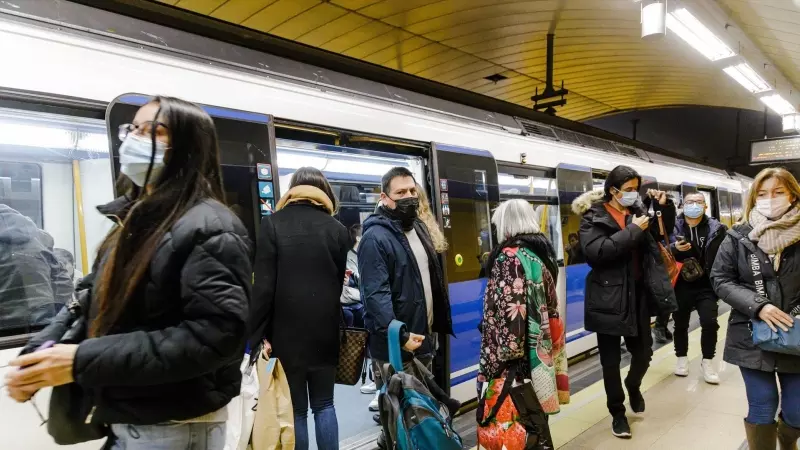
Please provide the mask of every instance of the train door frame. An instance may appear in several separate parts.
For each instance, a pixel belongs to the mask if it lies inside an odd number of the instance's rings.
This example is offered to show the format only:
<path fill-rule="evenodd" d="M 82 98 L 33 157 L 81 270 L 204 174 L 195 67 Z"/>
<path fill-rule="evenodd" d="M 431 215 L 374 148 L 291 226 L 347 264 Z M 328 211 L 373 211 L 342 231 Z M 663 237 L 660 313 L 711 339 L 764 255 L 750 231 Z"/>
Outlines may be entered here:
<path fill-rule="evenodd" d="M 201 108 L 213 119 L 219 119 L 229 121 L 224 123 L 215 122 L 219 138 L 221 126 L 230 127 L 237 123 L 255 124 L 256 128 L 260 125 L 266 127 L 266 135 L 263 142 L 246 143 L 247 147 L 253 146 L 257 149 L 266 148 L 267 152 L 251 151 L 247 158 L 253 180 L 250 184 L 250 191 L 252 211 L 252 237 L 255 242 L 258 237 L 261 219 L 272 211 L 265 212 L 261 203 L 271 201 L 273 209 L 279 197 L 280 191 L 274 175 L 278 173 L 275 143 L 274 117 L 268 114 L 244 111 L 212 105 L 196 104 Z M 109 139 L 109 157 L 113 179 L 117 180 L 119 172 L 119 150 L 121 143 L 117 136 L 115 110 L 118 106 L 139 107 L 149 102 L 154 96 L 140 93 L 123 93 L 108 103 L 105 114 L 105 118 Z M 272 199 L 264 200 L 260 194 L 261 184 L 267 185 L 265 189 L 272 189 Z M 259 176 L 258 169 L 264 165 L 270 166 L 268 177 Z M 120 196 L 119 185 L 115 182 L 114 191 L 115 196 Z M 222 162 L 222 157 L 224 150 L 220 149 L 220 165 L 225 166 Z M 264 157 L 258 159 L 259 154 Z"/>
<path fill-rule="evenodd" d="M 490 249 L 494 234 L 491 227 L 491 202 L 499 203 L 499 191 L 497 185 L 497 162 L 490 150 L 470 148 L 432 141 L 431 146 L 433 158 L 431 177 L 435 194 L 435 209 L 438 221 L 446 235 L 453 225 L 445 222 L 451 220 L 449 214 L 451 206 L 450 197 L 453 193 L 453 188 L 460 184 L 470 184 L 462 180 L 452 178 L 447 169 L 472 169 L 475 173 L 483 171 L 482 188 L 475 187 L 475 194 L 482 193 L 485 197 Z M 441 349 L 444 342 L 444 349 L 437 356 L 442 367 L 437 375 L 444 375 L 446 382 L 440 386 L 453 396 L 464 402 L 475 398 L 476 394 L 469 381 L 477 376 L 477 366 L 471 365 L 453 371 L 451 336 L 446 339 L 439 339 Z M 455 294 L 452 289 L 449 266 L 455 243 L 454 239 L 449 239 L 450 248 L 442 256 L 443 278 L 449 291 L 452 312 Z M 443 168 L 442 159 L 460 158 L 471 158 L 471 165 L 466 165 L 447 163 Z M 457 281 L 453 283 L 470 283 L 474 281 L 483 282 L 479 272 L 477 278 Z M 466 262 L 462 254 L 458 253 L 451 259 L 460 267 L 459 261 Z M 485 287 L 480 289 L 479 300 L 482 302 Z M 473 179 L 469 187 L 477 186 L 478 180 Z M 460 374 L 454 377 L 455 372 Z M 443 211 L 447 205 L 447 211 Z"/>

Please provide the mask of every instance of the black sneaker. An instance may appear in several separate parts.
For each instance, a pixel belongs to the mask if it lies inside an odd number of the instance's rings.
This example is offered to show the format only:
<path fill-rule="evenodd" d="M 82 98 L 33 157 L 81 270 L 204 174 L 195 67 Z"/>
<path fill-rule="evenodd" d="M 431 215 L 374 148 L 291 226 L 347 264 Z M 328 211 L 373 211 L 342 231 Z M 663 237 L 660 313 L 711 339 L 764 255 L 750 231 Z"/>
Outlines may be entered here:
<path fill-rule="evenodd" d="M 383 450 L 387 450 L 387 445 L 384 433 L 382 430 L 376 442 L 378 449 Z"/>
<path fill-rule="evenodd" d="M 669 342 L 669 340 L 666 335 L 666 331 L 664 328 L 656 327 L 653 331 L 654 336 L 656 343 L 663 344 L 665 344 Z"/>
<path fill-rule="evenodd" d="M 381 425 L 381 421 L 380 416 L 379 414 L 374 414 L 373 416 L 373 420 L 377 425 Z"/>
<path fill-rule="evenodd" d="M 630 405 L 634 413 L 641 413 L 645 412 L 645 401 L 641 392 L 640 389 L 632 389 L 626 382 L 626 387 L 628 392 L 628 396 Z"/>
<path fill-rule="evenodd" d="M 631 430 L 626 417 L 624 415 L 615 417 L 614 416 L 612 424 L 612 434 L 619 438 L 625 439 L 629 439 L 632 437 Z"/>

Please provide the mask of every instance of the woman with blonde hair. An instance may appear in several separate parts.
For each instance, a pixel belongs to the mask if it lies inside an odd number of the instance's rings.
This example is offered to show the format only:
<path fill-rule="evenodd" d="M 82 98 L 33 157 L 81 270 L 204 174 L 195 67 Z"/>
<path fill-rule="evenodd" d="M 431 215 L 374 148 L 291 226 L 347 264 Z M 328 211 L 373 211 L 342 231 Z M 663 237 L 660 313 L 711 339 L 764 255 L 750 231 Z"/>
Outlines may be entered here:
<path fill-rule="evenodd" d="M 750 450 L 774 449 L 777 439 L 781 450 L 797 450 L 797 442 L 800 437 L 800 356 L 764 351 L 753 343 L 751 321 L 764 321 L 774 332 L 779 328 L 785 331 L 794 326 L 793 316 L 800 315 L 800 218 L 800 186 L 794 176 L 783 168 L 766 168 L 758 174 L 747 197 L 743 220 L 731 229 L 721 245 L 710 275 L 715 292 L 724 301 L 732 306 L 724 352 L 724 361 L 740 367 L 746 390 L 749 407 L 749 411 L 744 423 Z M 775 417 L 780 405 L 782 410 L 780 420 L 775 424 Z"/>
<path fill-rule="evenodd" d="M 428 230 L 434 246 L 435 251 L 440 254 L 445 252 L 448 248 L 448 244 L 444 235 L 436 219 L 431 210 L 428 197 L 427 196 L 424 189 L 418 183 L 416 186 L 419 201 L 418 212 L 418 217 L 424 223 Z"/>

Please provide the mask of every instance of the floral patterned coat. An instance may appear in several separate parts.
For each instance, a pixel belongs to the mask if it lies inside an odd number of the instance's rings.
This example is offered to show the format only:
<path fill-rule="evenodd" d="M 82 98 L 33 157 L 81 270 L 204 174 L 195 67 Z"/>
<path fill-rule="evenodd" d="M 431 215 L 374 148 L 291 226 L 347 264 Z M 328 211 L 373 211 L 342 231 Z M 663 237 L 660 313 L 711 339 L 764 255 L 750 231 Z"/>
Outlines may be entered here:
<path fill-rule="evenodd" d="M 564 322 L 560 319 L 555 281 L 538 256 L 532 251 L 523 247 L 503 248 L 492 269 L 485 293 L 483 325 L 480 359 L 479 380 L 484 381 L 502 378 L 506 370 L 513 364 L 517 365 L 519 373 L 529 374 L 538 398 L 545 412 L 549 414 L 560 412 L 560 404 L 568 404 L 569 398 Z"/>

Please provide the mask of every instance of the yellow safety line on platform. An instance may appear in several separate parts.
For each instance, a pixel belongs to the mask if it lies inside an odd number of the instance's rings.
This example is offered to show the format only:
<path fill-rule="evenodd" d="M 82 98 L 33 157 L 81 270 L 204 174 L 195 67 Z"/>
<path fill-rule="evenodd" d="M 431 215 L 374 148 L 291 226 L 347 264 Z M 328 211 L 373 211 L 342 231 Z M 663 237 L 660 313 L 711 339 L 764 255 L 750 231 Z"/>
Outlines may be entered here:
<path fill-rule="evenodd" d="M 609 417 L 609 413 L 607 409 L 605 392 L 602 379 L 577 393 L 571 396 L 570 404 L 562 406 L 561 412 L 557 415 L 550 417 L 550 428 L 556 449 L 562 447 L 596 424 Z M 643 381 L 641 389 L 643 393 L 673 375 L 676 359 L 673 345 L 669 343 L 654 352 L 650 368 Z M 701 349 L 698 337 L 702 329 L 698 328 L 689 333 L 690 348 L 687 355 L 690 361 L 701 356 Z M 718 341 L 725 339 L 729 312 L 718 317 L 720 327 L 718 337 Z M 625 367 L 621 371 L 623 379 L 627 373 L 629 368 Z M 477 446 L 470 450 L 478 450 Z"/>

